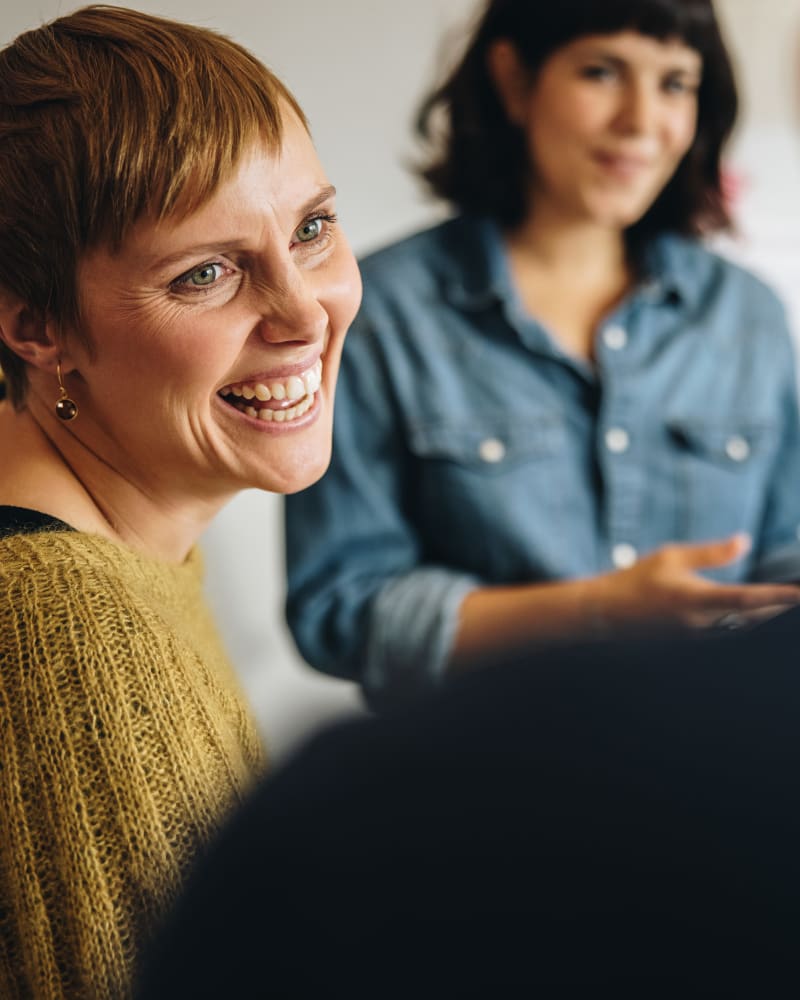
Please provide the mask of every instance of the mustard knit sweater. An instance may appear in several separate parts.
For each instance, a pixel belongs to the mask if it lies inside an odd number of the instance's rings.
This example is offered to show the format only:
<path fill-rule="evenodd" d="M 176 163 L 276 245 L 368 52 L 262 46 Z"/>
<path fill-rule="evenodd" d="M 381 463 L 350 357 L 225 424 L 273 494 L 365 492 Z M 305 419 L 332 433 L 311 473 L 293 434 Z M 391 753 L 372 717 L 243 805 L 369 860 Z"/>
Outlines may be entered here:
<path fill-rule="evenodd" d="M 182 874 L 229 809 L 241 799 L 263 765 L 259 739 L 221 649 L 203 599 L 199 556 L 195 552 L 181 567 L 150 560 L 102 538 L 67 530 L 8 536 L 0 541 L 0 999 L 119 998 L 128 995 L 138 954 L 179 887 Z"/>

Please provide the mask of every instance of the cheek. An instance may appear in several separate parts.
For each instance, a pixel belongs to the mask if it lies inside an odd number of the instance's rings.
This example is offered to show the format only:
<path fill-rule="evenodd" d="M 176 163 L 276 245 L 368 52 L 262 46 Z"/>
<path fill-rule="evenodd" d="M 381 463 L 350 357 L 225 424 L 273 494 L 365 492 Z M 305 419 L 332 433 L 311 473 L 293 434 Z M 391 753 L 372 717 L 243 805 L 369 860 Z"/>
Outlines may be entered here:
<path fill-rule="evenodd" d="M 592 101 L 574 97 L 570 100 L 557 100 L 543 110 L 538 101 L 536 108 L 532 109 L 526 128 L 528 152 L 531 166 L 536 172 L 563 180 L 570 174 L 563 169 L 564 161 L 569 158 L 577 162 L 582 158 L 587 144 L 605 128 L 603 115 Z"/>
<path fill-rule="evenodd" d="M 609 120 L 613 118 L 615 111 L 614 101 L 609 96 L 593 87 L 583 87 L 568 83 L 559 88 L 551 88 L 532 104 L 528 121 L 530 130 L 539 131 L 550 140 L 566 143 L 590 137 L 606 128 Z"/>
<path fill-rule="evenodd" d="M 361 301 L 362 287 L 360 273 L 354 257 L 348 247 L 347 254 L 343 253 L 326 277 L 325 286 L 320 291 L 319 299 L 328 314 L 334 334 L 344 334 L 356 315 Z"/>
<path fill-rule="evenodd" d="M 675 115 L 670 124 L 670 142 L 672 150 L 678 158 L 682 158 L 690 149 L 695 139 L 697 131 L 697 117 L 696 112 Z"/>

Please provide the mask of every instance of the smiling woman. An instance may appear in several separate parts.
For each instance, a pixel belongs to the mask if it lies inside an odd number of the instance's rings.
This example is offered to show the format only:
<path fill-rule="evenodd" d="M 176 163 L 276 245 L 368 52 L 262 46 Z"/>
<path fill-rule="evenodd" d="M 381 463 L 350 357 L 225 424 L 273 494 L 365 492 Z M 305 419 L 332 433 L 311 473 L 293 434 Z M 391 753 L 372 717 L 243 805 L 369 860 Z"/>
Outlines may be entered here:
<path fill-rule="evenodd" d="M 0 406 L 0 988 L 2 998 L 126 996 L 139 953 L 178 888 L 185 869 L 265 766 L 258 738 L 204 605 L 196 540 L 218 509 L 241 488 L 299 491 L 320 476 L 329 462 L 334 389 L 344 335 L 358 305 L 360 286 L 356 264 L 335 217 L 335 192 L 316 156 L 300 107 L 279 81 L 241 47 L 210 32 L 114 7 L 89 7 L 21 36 L 0 54 L 0 350 L 8 398 Z"/>
<path fill-rule="evenodd" d="M 287 500 L 288 618 L 302 654 L 319 669 L 360 681 L 376 706 L 430 691 L 463 668 L 517 643 L 655 630 L 698 629 L 768 615 L 800 601 L 800 422 L 792 346 L 781 304 L 758 279 L 710 251 L 702 238 L 729 225 L 720 159 L 738 110 L 735 81 L 711 0 L 559 0 L 557 4 L 487 0 L 464 54 L 423 105 L 419 128 L 430 154 L 420 174 L 458 216 L 376 253 L 363 262 L 364 302 L 345 347 L 331 467 L 322 481 Z"/>

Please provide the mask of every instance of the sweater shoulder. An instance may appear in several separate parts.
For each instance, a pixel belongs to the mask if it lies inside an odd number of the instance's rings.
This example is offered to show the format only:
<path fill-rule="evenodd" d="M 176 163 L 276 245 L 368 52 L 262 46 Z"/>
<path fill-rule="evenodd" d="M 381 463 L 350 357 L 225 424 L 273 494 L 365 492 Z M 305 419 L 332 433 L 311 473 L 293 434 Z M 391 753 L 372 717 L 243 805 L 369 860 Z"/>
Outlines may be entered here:
<path fill-rule="evenodd" d="M 187 564 L 175 566 L 140 556 L 131 550 L 96 536 L 67 531 L 12 536 L 0 541 L 0 656 L 11 675 L 25 668 L 25 664 L 39 663 L 53 679 L 71 669 L 99 685 L 127 684 L 133 686 L 152 667 L 170 660 L 174 669 L 193 670 L 192 662 L 206 660 L 228 672 L 229 666 L 223 654 L 203 594 L 199 560 L 193 555 Z"/>
<path fill-rule="evenodd" d="M 62 604 L 64 597 L 79 604 L 99 591 L 105 593 L 108 601 L 129 601 L 132 594 L 156 604 L 181 600 L 199 593 L 202 587 L 202 559 L 198 549 L 194 549 L 183 564 L 172 564 L 139 554 L 127 547 L 99 536 L 81 532 L 48 530 L 31 534 L 17 534 L 0 539 L 0 589 L 6 593 L 10 590 L 20 593 L 20 599 L 45 604 L 51 598 Z"/>
<path fill-rule="evenodd" d="M 104 539 L 66 532 L 11 537 L 0 542 L 0 813 L 14 836 L 0 838 L 0 889 L 8 949 L 0 946 L 0 992 L 4 996 L 53 995 L 52 983 L 60 983 L 66 996 L 125 996 L 136 955 L 174 897 L 182 875 L 198 851 L 215 835 L 228 811 L 243 798 L 264 763 L 257 731 L 222 653 L 207 630 L 196 565 L 173 567 L 143 558 Z"/>

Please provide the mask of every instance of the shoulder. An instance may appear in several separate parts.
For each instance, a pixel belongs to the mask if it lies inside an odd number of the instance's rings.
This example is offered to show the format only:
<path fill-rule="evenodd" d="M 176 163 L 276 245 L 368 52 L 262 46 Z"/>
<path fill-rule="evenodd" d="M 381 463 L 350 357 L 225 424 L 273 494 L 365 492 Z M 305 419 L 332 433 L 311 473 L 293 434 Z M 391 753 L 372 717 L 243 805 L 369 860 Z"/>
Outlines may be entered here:
<path fill-rule="evenodd" d="M 732 315 L 751 324 L 783 329 L 786 325 L 785 309 L 779 297 L 769 284 L 750 269 L 737 262 L 724 251 L 696 240 L 673 236 L 661 238 L 659 249 L 668 271 L 687 292 L 688 299 L 706 309 L 726 311 L 730 310 Z"/>
<path fill-rule="evenodd" d="M 466 217 L 456 217 L 397 241 L 365 256 L 359 261 L 364 287 L 364 299 L 367 304 L 377 299 L 415 295 L 438 288 L 445 282 L 459 277 L 469 265 L 481 242 L 481 227 L 479 221 Z"/>
<path fill-rule="evenodd" d="M 124 589 L 120 585 L 120 567 L 110 557 L 102 558 L 90 536 L 70 531 L 15 535 L 0 540 L 0 633 L 3 637 L 0 647 L 0 659 L 8 661 L 7 668 L 13 670 L 14 662 L 34 657 L 56 670 L 68 662 L 76 664 L 84 661 L 86 651 L 99 645 L 116 630 L 121 635 L 132 622 Z"/>
<path fill-rule="evenodd" d="M 462 315 L 465 290 L 487 288 L 491 237 L 488 221 L 468 216 L 458 216 L 430 228 L 416 233 L 370 254 L 360 261 L 363 284 L 363 297 L 361 307 L 351 327 L 345 344 L 344 365 L 348 365 L 357 357 L 366 365 L 365 355 L 373 356 L 374 364 L 403 365 L 405 360 L 415 363 L 419 352 L 449 341 L 455 314 Z"/>
<path fill-rule="evenodd" d="M 166 572 L 168 567 L 157 560 L 141 557 L 133 550 L 98 535 L 70 529 L 61 531 L 52 529 L 31 533 L 12 534 L 0 540 L 0 578 L 7 582 L 19 578 L 24 574 L 30 580 L 36 581 L 63 574 L 66 582 L 71 579 L 76 582 L 94 577 L 110 582 L 114 579 L 124 580 Z M 192 570 L 200 570 L 192 561 Z"/>
<path fill-rule="evenodd" d="M 65 573 L 75 573 L 79 567 L 83 570 L 97 564 L 97 558 L 93 551 L 89 535 L 69 529 L 64 531 L 50 530 L 14 533 L 0 539 L 0 579 L 6 587 L 17 581 L 25 581 L 26 592 L 30 593 L 46 581 Z"/>
<path fill-rule="evenodd" d="M 193 554 L 182 566 L 151 559 L 101 537 L 70 532 L 10 537 L 0 541 L 0 687 L 9 692 L 39 689 L 42 703 L 70 705 L 77 712 L 89 691 L 113 698 L 121 712 L 124 703 L 145 690 L 153 705 L 170 689 L 181 690 L 175 701 L 205 699 L 206 705 L 217 704 L 220 691 L 238 703 L 238 695 L 203 594 L 199 558 Z"/>
<path fill-rule="evenodd" d="M 456 217 L 411 234 L 384 246 L 361 257 L 359 262 L 362 272 L 368 279 L 376 281 L 390 273 L 393 268 L 400 266 L 414 269 L 421 265 L 441 263 L 442 255 L 449 257 L 457 242 L 471 226 L 471 220 L 464 217 Z"/>
<path fill-rule="evenodd" d="M 174 567 L 140 556 L 133 551 L 99 536 L 69 530 L 13 535 L 0 540 L 0 621 L 24 623 L 22 634 L 48 635 L 54 643 L 73 641 L 80 635 L 88 642 L 108 631 L 119 637 L 126 632 L 140 629 L 149 621 L 151 629 L 159 626 L 169 605 L 201 604 L 202 575 L 199 557 L 192 557 L 185 565 Z M 88 624 L 86 629 L 73 627 L 82 621 Z"/>

